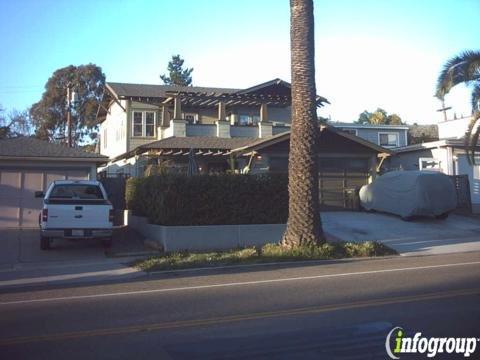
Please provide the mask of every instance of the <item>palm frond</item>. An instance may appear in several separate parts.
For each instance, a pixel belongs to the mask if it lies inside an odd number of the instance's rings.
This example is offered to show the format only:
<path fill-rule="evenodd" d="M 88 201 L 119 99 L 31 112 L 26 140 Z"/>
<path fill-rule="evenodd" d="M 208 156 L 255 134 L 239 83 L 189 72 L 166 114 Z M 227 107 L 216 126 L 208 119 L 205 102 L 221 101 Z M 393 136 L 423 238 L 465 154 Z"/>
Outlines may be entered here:
<path fill-rule="evenodd" d="M 451 88 L 460 83 L 466 82 L 475 81 L 480 79 L 480 51 L 467 50 L 455 56 L 447 61 L 444 65 L 437 80 L 436 92 L 435 96 L 442 100 Z"/>
<path fill-rule="evenodd" d="M 480 111 L 476 111 L 473 116 L 469 124 L 466 134 L 465 138 L 466 154 L 468 162 L 472 165 L 476 165 L 475 153 L 476 155 L 476 146 L 478 145 L 478 141 L 480 137 Z"/>

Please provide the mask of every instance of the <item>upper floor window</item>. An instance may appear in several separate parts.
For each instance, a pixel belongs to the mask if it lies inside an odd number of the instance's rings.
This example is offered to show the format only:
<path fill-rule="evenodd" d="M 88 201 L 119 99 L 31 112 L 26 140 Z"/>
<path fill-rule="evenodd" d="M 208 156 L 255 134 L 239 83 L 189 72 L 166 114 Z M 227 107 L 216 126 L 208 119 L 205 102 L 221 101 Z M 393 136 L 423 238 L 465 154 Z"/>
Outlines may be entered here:
<path fill-rule="evenodd" d="M 183 119 L 187 121 L 188 123 L 192 124 L 196 124 L 198 121 L 198 114 L 196 113 L 183 113 Z"/>
<path fill-rule="evenodd" d="M 341 131 L 349 134 L 357 136 L 358 131 L 356 130 L 358 129 L 346 128 L 342 128 Z"/>
<path fill-rule="evenodd" d="M 250 115 L 240 114 L 238 119 L 238 124 L 244 126 L 250 126 L 258 124 L 260 120 L 260 117 L 257 115 Z"/>
<path fill-rule="evenodd" d="M 155 112 L 147 111 L 133 111 L 133 119 L 132 126 L 133 130 L 132 132 L 134 137 L 155 137 L 155 129 L 156 125 L 155 116 Z"/>
<path fill-rule="evenodd" d="M 145 136 L 150 137 L 151 137 L 155 136 L 155 114 L 152 112 L 146 112 L 145 115 Z"/>
<path fill-rule="evenodd" d="M 396 133 L 380 133 L 378 134 L 379 140 L 379 145 L 385 147 L 395 147 L 399 146 L 399 141 L 398 134 Z"/>

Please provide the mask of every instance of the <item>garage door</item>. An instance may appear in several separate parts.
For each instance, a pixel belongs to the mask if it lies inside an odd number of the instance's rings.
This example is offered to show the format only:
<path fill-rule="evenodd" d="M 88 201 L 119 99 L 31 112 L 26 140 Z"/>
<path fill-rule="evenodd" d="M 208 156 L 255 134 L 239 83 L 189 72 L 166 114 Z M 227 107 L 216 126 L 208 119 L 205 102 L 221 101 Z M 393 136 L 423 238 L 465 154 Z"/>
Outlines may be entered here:
<path fill-rule="evenodd" d="M 47 171 L 37 170 L 13 170 L 0 170 L 0 227 L 38 227 L 38 215 L 42 205 L 42 199 L 38 199 L 34 197 L 35 191 L 45 191 L 47 187 L 52 181 L 70 179 L 75 180 L 88 179 L 88 170 L 51 170 Z"/>
<path fill-rule="evenodd" d="M 368 183 L 369 171 L 369 163 L 368 159 L 356 158 L 322 158 L 319 163 L 320 172 L 319 173 L 319 189 L 321 206 L 325 209 L 338 209 L 345 208 L 347 201 L 345 194 L 345 190 L 347 189 L 360 187 Z"/>

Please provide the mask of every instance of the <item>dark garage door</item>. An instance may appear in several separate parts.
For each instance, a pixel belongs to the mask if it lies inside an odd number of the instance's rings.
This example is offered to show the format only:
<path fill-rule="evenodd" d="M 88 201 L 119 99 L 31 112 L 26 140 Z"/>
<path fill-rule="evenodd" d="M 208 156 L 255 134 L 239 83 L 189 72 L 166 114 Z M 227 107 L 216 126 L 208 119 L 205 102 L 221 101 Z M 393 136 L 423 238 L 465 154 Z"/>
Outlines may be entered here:
<path fill-rule="evenodd" d="M 369 163 L 368 159 L 362 158 L 322 158 L 319 163 L 319 184 L 320 202 L 322 209 L 327 210 L 332 209 L 344 209 L 348 203 L 346 196 L 346 189 L 358 188 L 368 183 L 369 171 Z"/>

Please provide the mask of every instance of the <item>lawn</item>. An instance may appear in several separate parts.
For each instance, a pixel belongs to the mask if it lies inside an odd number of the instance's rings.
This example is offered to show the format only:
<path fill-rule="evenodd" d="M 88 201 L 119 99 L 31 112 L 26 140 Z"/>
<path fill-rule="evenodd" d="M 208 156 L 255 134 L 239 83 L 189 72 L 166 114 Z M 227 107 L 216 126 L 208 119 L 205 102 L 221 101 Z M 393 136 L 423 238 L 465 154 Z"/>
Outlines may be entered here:
<path fill-rule="evenodd" d="M 268 244 L 260 248 L 248 248 L 225 251 L 199 253 L 187 252 L 181 252 L 169 253 L 144 260 L 137 261 L 134 266 L 144 271 L 149 271 L 170 270 L 203 267 L 210 267 L 243 264 L 249 264 L 290 261 L 320 260 L 365 257 L 369 257 L 397 255 L 396 251 L 380 243 L 372 241 L 360 242 L 362 243 L 342 242 L 327 243 L 321 246 L 302 246 L 286 249 L 276 244 Z"/>

